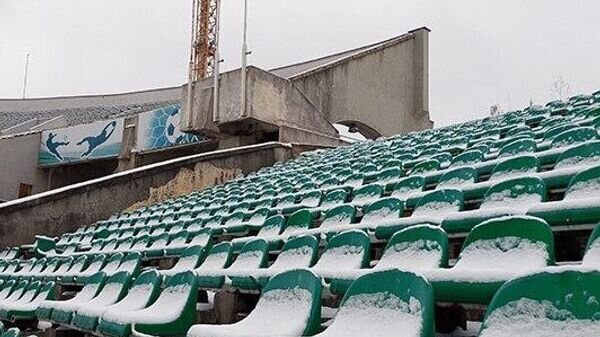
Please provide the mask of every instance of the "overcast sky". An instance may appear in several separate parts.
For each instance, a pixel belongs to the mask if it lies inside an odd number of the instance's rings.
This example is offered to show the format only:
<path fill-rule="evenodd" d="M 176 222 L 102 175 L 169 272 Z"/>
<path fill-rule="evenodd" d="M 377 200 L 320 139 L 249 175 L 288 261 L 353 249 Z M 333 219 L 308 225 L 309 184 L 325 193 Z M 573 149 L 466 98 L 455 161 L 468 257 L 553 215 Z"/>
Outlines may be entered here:
<path fill-rule="evenodd" d="M 560 77 L 571 83 L 571 93 L 588 92 L 600 89 L 600 1 L 528 0 L 437 0 L 249 0 L 249 44 L 252 52 L 250 63 L 266 69 L 321 56 L 385 39 L 421 26 L 430 27 L 430 107 L 432 119 L 440 125 L 486 116 L 491 104 L 500 104 L 504 110 L 525 107 L 531 99 L 537 104 L 550 100 L 550 84 Z M 0 0 L 0 98 L 21 97 L 26 52 L 31 52 L 28 97 L 110 93 L 178 85 L 186 81 L 190 34 L 191 0 Z M 242 0 L 223 0 L 221 50 L 227 68 L 239 67 L 241 34 Z"/>

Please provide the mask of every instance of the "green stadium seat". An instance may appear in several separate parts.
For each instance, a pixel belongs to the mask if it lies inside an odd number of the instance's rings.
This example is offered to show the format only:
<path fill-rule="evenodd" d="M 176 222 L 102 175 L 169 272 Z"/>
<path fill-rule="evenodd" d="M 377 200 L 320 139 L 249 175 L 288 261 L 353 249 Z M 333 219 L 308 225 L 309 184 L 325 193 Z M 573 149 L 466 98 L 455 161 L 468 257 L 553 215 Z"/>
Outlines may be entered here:
<path fill-rule="evenodd" d="M 216 273 L 222 273 L 222 270 L 226 268 L 230 265 L 233 258 L 232 250 L 233 252 L 232 244 L 229 242 L 223 242 L 213 246 L 204 260 L 193 272 L 198 276 L 205 275 L 210 276 Z"/>
<path fill-rule="evenodd" d="M 503 179 L 513 178 L 519 176 L 530 175 L 539 171 L 540 169 L 540 163 L 537 157 L 533 155 L 523 155 L 519 156 L 515 156 L 500 162 L 493 168 L 490 178 L 491 181 L 497 181 Z"/>
<path fill-rule="evenodd" d="M 240 322 L 227 325 L 219 325 L 197 324 L 192 326 L 187 333 L 187 337 L 221 336 L 225 337 L 242 336 L 310 336 L 319 331 L 321 316 L 321 280 L 311 272 L 304 270 L 294 270 L 279 274 L 271 279 L 265 287 L 257 304 L 253 311 Z"/>
<path fill-rule="evenodd" d="M 231 242 L 235 251 L 239 251 L 246 243 L 256 238 L 261 238 L 265 239 L 269 241 L 273 240 L 271 247 L 274 249 L 278 248 L 281 242 L 276 242 L 279 240 L 276 240 L 286 227 L 286 220 L 284 216 L 280 215 L 274 215 L 265 220 L 262 226 L 258 232 L 256 236 L 248 236 L 240 238 L 234 238 Z"/>
<path fill-rule="evenodd" d="M 482 151 L 474 149 L 469 150 L 464 152 L 454 157 L 449 167 L 455 168 L 465 166 L 471 166 L 478 163 L 483 162 L 484 158 Z"/>
<path fill-rule="evenodd" d="M 352 196 L 350 203 L 355 206 L 360 207 L 364 207 L 380 198 L 384 192 L 384 186 L 377 184 L 368 184 L 361 187 L 353 191 Z"/>
<path fill-rule="evenodd" d="M 425 194 L 420 198 L 413 212 L 410 217 L 401 218 L 391 223 L 382 223 L 375 228 L 375 233 L 376 237 L 382 239 L 389 238 L 398 231 L 407 227 L 422 224 L 441 224 L 443 220 L 449 216 L 462 210 L 464 206 L 463 195 L 461 191 L 456 189 L 439 189 Z"/>
<path fill-rule="evenodd" d="M 42 301 L 55 299 L 57 295 L 55 283 L 51 281 L 46 283 L 42 286 L 40 281 L 30 283 L 26 291 L 20 299 L 11 303 L 2 303 L 0 306 L 0 317 L 5 320 L 13 321 L 13 322 L 21 320 L 31 320 L 36 318 L 36 311 Z"/>
<path fill-rule="evenodd" d="M 67 315 L 69 319 L 71 313 L 83 304 L 88 302 L 97 295 L 104 285 L 106 278 L 105 273 L 99 272 L 87 278 L 86 282 L 82 290 L 73 297 L 66 300 L 45 300 L 40 303 L 36 312 L 36 318 L 43 320 L 47 320 L 54 319 L 54 312 L 58 311 L 57 318 L 61 319 Z"/>
<path fill-rule="evenodd" d="M 131 280 L 131 275 L 127 272 L 118 272 L 109 278 L 100 292 L 94 298 L 78 307 L 72 317 L 72 321 L 63 321 L 63 323 L 69 323 L 83 330 L 90 331 L 94 331 L 97 325 L 99 316 L 104 312 L 105 308 L 114 304 L 121 300 L 127 293 Z M 53 321 L 58 321 L 53 313 Z"/>
<path fill-rule="evenodd" d="M 594 128 L 590 127 L 579 127 L 573 129 L 567 130 L 555 136 L 552 141 L 552 148 L 558 148 L 575 145 L 585 142 L 596 140 L 598 137 L 598 132 Z"/>
<path fill-rule="evenodd" d="M 504 158 L 527 154 L 534 154 L 537 150 L 537 144 L 533 139 L 525 138 L 523 139 L 518 139 L 509 143 L 505 145 L 499 150 L 498 155 L 499 158 Z"/>
<path fill-rule="evenodd" d="M 473 184 L 478 182 L 478 174 L 477 170 L 473 167 L 467 166 L 463 166 L 456 168 L 445 171 L 439 179 L 435 189 L 454 188 L 460 188 L 464 185 Z"/>
<path fill-rule="evenodd" d="M 460 212 L 456 212 L 445 217 L 441 223 L 442 227 L 449 233 L 467 233 L 476 225 L 486 220 L 497 217 L 522 214 L 525 214 L 528 210 L 522 206 L 545 202 L 546 198 L 546 188 L 543 180 L 537 177 L 529 177 L 525 176 L 502 181 L 491 186 L 486 193 L 479 209 Z"/>
<path fill-rule="evenodd" d="M 193 273 L 189 272 L 177 274 L 167 280 L 164 288 L 156 300 L 150 305 L 143 309 L 135 310 L 121 309 L 108 311 L 103 314 L 102 319 L 98 325 L 98 330 L 103 336 L 122 337 L 133 335 L 176 336 L 184 335 L 191 326 L 195 323 L 196 315 L 197 288 L 196 279 Z"/>
<path fill-rule="evenodd" d="M 193 270 L 199 265 L 202 260 L 204 256 L 204 248 L 201 246 L 189 246 L 182 251 L 175 265 L 169 269 L 163 270 L 159 270 L 160 274 L 164 276 L 172 276 L 178 273 Z"/>
<path fill-rule="evenodd" d="M 350 230 L 333 236 L 328 242 L 325 250 L 311 270 L 327 281 L 334 279 L 346 272 L 354 270 L 368 267 L 370 258 L 370 240 L 368 235 L 364 231 L 356 230 Z"/>
<path fill-rule="evenodd" d="M 318 240 L 313 236 L 308 235 L 296 237 L 287 241 L 278 255 L 275 261 L 267 268 L 257 269 L 251 272 L 250 275 L 244 276 L 231 277 L 233 287 L 248 290 L 257 290 L 263 288 L 271 277 L 280 273 L 296 269 L 311 267 L 317 259 L 319 244 Z"/>
<path fill-rule="evenodd" d="M 248 273 L 260 268 L 266 268 L 268 264 L 269 243 L 263 239 L 257 238 L 257 239 L 250 241 L 244 245 L 234 262 L 227 268 L 220 271 L 213 271 L 205 273 L 202 272 L 197 269 L 196 271 L 198 286 L 204 288 L 212 288 L 219 289 L 225 284 L 226 276 L 239 276 L 246 277 Z"/>
<path fill-rule="evenodd" d="M 391 196 L 399 199 L 405 201 L 410 197 L 416 194 L 420 194 L 423 190 L 425 186 L 425 178 L 422 176 L 415 175 L 413 176 L 407 177 L 400 180 L 395 184 L 392 190 Z"/>
<path fill-rule="evenodd" d="M 410 175 L 423 175 L 436 171 L 440 169 L 440 163 L 438 160 L 434 159 L 431 159 L 420 162 L 414 166 L 410 172 Z"/>
<path fill-rule="evenodd" d="M 440 227 L 428 225 L 417 225 L 399 231 L 391 237 L 386 246 L 382 257 L 372 269 L 358 270 L 352 271 L 339 276 L 331 282 L 331 291 L 336 294 L 345 293 L 350 286 L 352 281 L 364 274 L 379 271 L 396 268 L 400 270 L 418 272 L 448 267 L 448 236 Z"/>
<path fill-rule="evenodd" d="M 563 200 L 530 205 L 526 214 L 542 218 L 548 222 L 551 226 L 565 226 L 581 224 L 596 224 L 600 219 L 600 164 L 582 171 L 573 177 L 568 187 Z"/>
<path fill-rule="evenodd" d="M 501 285 L 506 281 L 520 275 L 554 264 L 554 244 L 552 231 L 548 224 L 541 219 L 527 216 L 509 216 L 488 220 L 473 228 L 467 237 L 454 267 L 450 269 L 443 269 L 423 272 L 434 286 L 436 301 L 449 302 L 461 302 L 487 304 Z"/>
<path fill-rule="evenodd" d="M 367 274 L 354 281 L 342 299 L 339 309 L 331 324 L 322 333 L 315 335 L 320 337 L 347 336 L 360 336 L 369 335 L 370 331 L 379 336 L 410 336 L 431 337 L 435 335 L 434 324 L 434 299 L 432 287 L 424 277 L 410 272 L 392 269 Z"/>
<path fill-rule="evenodd" d="M 489 305 L 478 336 L 483 337 L 522 336 L 577 336 L 588 337 L 597 336 L 600 332 L 600 325 L 597 320 L 597 316 L 600 309 L 597 299 L 600 295 L 600 272 L 559 271 L 544 271 L 531 275 L 525 276 L 509 281 L 500 288 Z"/>

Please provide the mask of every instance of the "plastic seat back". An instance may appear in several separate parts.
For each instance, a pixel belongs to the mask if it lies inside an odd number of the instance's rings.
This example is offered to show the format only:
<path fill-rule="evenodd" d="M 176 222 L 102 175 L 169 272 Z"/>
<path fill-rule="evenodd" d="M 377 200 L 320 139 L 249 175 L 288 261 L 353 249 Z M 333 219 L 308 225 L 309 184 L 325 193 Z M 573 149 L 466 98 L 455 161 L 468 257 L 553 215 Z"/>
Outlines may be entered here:
<path fill-rule="evenodd" d="M 600 224 L 598 224 L 593 231 L 590 236 L 588 240 L 582 262 L 582 266 L 587 268 L 591 268 L 600 269 Z"/>
<path fill-rule="evenodd" d="M 415 165 L 412 170 L 411 169 L 410 175 L 422 175 L 439 170 L 440 166 L 440 162 L 438 160 L 434 159 L 430 159 L 421 162 Z"/>
<path fill-rule="evenodd" d="M 421 176 L 416 175 L 414 176 L 406 177 L 397 182 L 394 186 L 391 196 L 402 200 L 406 200 L 412 195 L 420 192 L 424 190 L 425 184 L 425 178 Z"/>
<path fill-rule="evenodd" d="M 546 187 L 544 182 L 541 178 L 535 177 L 529 177 L 525 176 L 502 181 L 491 186 L 486 193 L 483 201 L 480 207 L 482 209 L 486 208 L 490 209 L 495 208 L 508 208 L 523 209 L 523 205 L 530 205 L 541 202 L 546 201 Z"/>
<path fill-rule="evenodd" d="M 513 156 L 534 153 L 537 151 L 537 144 L 533 139 L 525 138 L 523 139 L 519 139 L 508 143 L 501 147 L 498 154 L 499 158 L 511 157 Z"/>
<path fill-rule="evenodd" d="M 421 197 L 418 201 L 412 216 L 443 216 L 449 213 L 461 211 L 464 206 L 464 199 L 463 194 L 460 190 L 445 188 L 430 192 Z"/>
<path fill-rule="evenodd" d="M 336 235 L 329 240 L 325 250 L 313 268 L 321 277 L 335 277 L 338 271 L 341 271 L 365 268 L 369 265 L 370 257 L 370 241 L 369 237 L 364 231 L 356 230 L 351 230 Z"/>
<path fill-rule="evenodd" d="M 473 228 L 465 240 L 455 268 L 482 269 L 527 270 L 541 268 L 554 264 L 554 241 L 551 227 L 543 220 L 538 218 L 526 216 L 508 216 L 485 221 Z"/>
<path fill-rule="evenodd" d="M 563 152 L 558 159 L 556 164 L 555 169 L 566 168 L 577 166 L 591 165 L 600 164 L 600 141 L 591 141 L 568 149 Z"/>
<path fill-rule="evenodd" d="M 206 257 L 206 258 L 196 270 L 201 271 L 206 271 L 219 270 L 228 267 L 231 263 L 233 255 L 232 253 L 233 251 L 231 242 L 223 242 L 213 246 Z"/>
<path fill-rule="evenodd" d="M 552 142 L 552 148 L 559 148 L 573 145 L 598 139 L 598 132 L 592 127 L 578 127 L 563 132 L 555 136 Z"/>
<path fill-rule="evenodd" d="M 322 201 L 320 206 L 324 208 L 328 208 L 345 203 L 348 199 L 348 193 L 347 191 L 342 189 L 337 189 L 339 190 L 334 190 L 327 193 L 324 197 Z"/>
<path fill-rule="evenodd" d="M 540 163 L 537 157 L 533 155 L 524 155 L 507 159 L 495 165 L 494 169 L 492 171 L 491 175 L 490 180 L 496 180 L 509 178 L 526 175 L 538 172 L 540 169 Z"/>
<path fill-rule="evenodd" d="M 597 300 L 600 296 L 600 272 L 584 272 L 568 270 L 560 272 L 543 272 L 514 279 L 504 284 L 497 292 L 489 305 L 478 337 L 489 337 L 514 335 L 531 336 L 597 336 L 600 329 L 600 324 L 597 319 L 600 306 Z"/>
<path fill-rule="evenodd" d="M 394 234 L 387 244 L 382 257 L 374 269 L 380 270 L 391 268 L 397 268 L 403 270 L 422 270 L 443 268 L 448 266 L 448 237 L 445 231 L 438 226 L 424 225 L 417 225 L 402 230 Z"/>
<path fill-rule="evenodd" d="M 565 200 L 571 200 L 593 198 L 600 198 L 600 164 L 580 172 L 571 179 L 565 195 Z"/>
<path fill-rule="evenodd" d="M 361 206 L 372 202 L 376 200 L 382 196 L 384 192 L 384 187 L 378 184 L 368 184 L 370 185 L 365 185 L 358 189 L 353 191 L 351 204 L 356 204 Z"/>
<path fill-rule="evenodd" d="M 478 180 L 478 174 L 476 168 L 466 166 L 463 166 L 447 171 L 441 176 L 435 189 L 448 188 L 459 188 L 464 185 L 476 183 Z"/>
<path fill-rule="evenodd" d="M 292 235 L 295 233 L 302 231 L 306 229 L 312 228 L 313 224 L 314 217 L 313 213 L 306 209 L 302 209 L 295 212 L 288 218 L 287 223 L 284 230 L 282 234 L 287 235 Z"/>
<path fill-rule="evenodd" d="M 428 281 L 421 276 L 410 272 L 394 269 L 370 273 L 362 276 L 352 283 L 341 302 L 339 309 L 332 323 L 325 331 L 324 336 L 350 336 L 356 331 L 377 331 L 377 336 L 394 336 L 398 335 L 428 337 L 435 336 L 434 323 L 434 297 L 432 287 Z"/>
<path fill-rule="evenodd" d="M 333 227 L 343 225 L 348 225 L 355 222 L 357 212 L 356 207 L 351 205 L 346 204 L 344 205 L 337 206 L 326 211 L 326 212 L 321 223 L 321 228 Z"/>
<path fill-rule="evenodd" d="M 313 265 L 317 258 L 319 241 L 313 236 L 308 235 L 306 236 L 301 236 L 290 239 L 284 245 L 281 251 L 274 262 L 269 268 L 271 271 L 280 272 L 300 268 L 307 268 Z"/>
<path fill-rule="evenodd" d="M 382 221 L 393 219 L 397 219 L 403 215 L 404 207 L 404 202 L 398 198 L 392 197 L 385 197 L 387 198 L 382 198 L 370 204 L 364 208 L 363 213 L 363 218 L 361 219 L 361 223 L 371 223 L 376 224 Z"/>
<path fill-rule="evenodd" d="M 460 154 L 453 158 L 452 163 L 451 161 L 450 167 L 456 168 L 457 167 L 468 166 L 476 164 L 481 162 L 484 160 L 483 153 L 479 150 L 475 150 L 471 149 Z"/>
<path fill-rule="evenodd" d="M 266 267 L 268 264 L 269 243 L 264 239 L 258 238 L 244 244 L 240 252 L 235 260 L 228 269 L 229 270 L 239 271 L 246 270 L 253 270 Z"/>

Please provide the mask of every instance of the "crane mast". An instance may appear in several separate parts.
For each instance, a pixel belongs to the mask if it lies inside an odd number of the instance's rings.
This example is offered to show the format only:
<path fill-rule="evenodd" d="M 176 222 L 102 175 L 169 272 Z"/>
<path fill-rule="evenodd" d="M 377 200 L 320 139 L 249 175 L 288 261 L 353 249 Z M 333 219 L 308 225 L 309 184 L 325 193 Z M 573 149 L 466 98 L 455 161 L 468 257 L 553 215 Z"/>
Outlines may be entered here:
<path fill-rule="evenodd" d="M 194 82 L 203 78 L 213 76 L 218 65 L 218 37 L 219 15 L 219 5 L 220 0 L 193 0 L 192 17 L 192 42 L 190 58 L 190 80 Z"/>

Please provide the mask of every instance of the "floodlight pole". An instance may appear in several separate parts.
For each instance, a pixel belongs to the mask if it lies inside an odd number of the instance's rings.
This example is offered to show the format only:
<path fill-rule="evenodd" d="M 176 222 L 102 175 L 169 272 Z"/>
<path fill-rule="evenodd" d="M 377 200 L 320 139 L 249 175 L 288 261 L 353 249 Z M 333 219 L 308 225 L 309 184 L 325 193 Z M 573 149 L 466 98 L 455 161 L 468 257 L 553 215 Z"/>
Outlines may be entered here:
<path fill-rule="evenodd" d="M 28 76 L 29 61 L 30 57 L 30 53 L 28 52 L 26 56 L 26 60 L 25 67 L 23 83 L 22 98 L 23 99 L 27 98 L 26 97 L 26 93 Z"/>
<path fill-rule="evenodd" d="M 241 70 L 241 117 L 246 117 L 247 112 L 246 109 L 246 103 L 247 99 L 246 94 L 246 90 L 247 82 L 246 84 L 247 66 L 247 57 L 248 53 L 247 40 L 247 24 L 248 0 L 244 0 L 244 10 L 243 33 L 242 51 Z"/>

